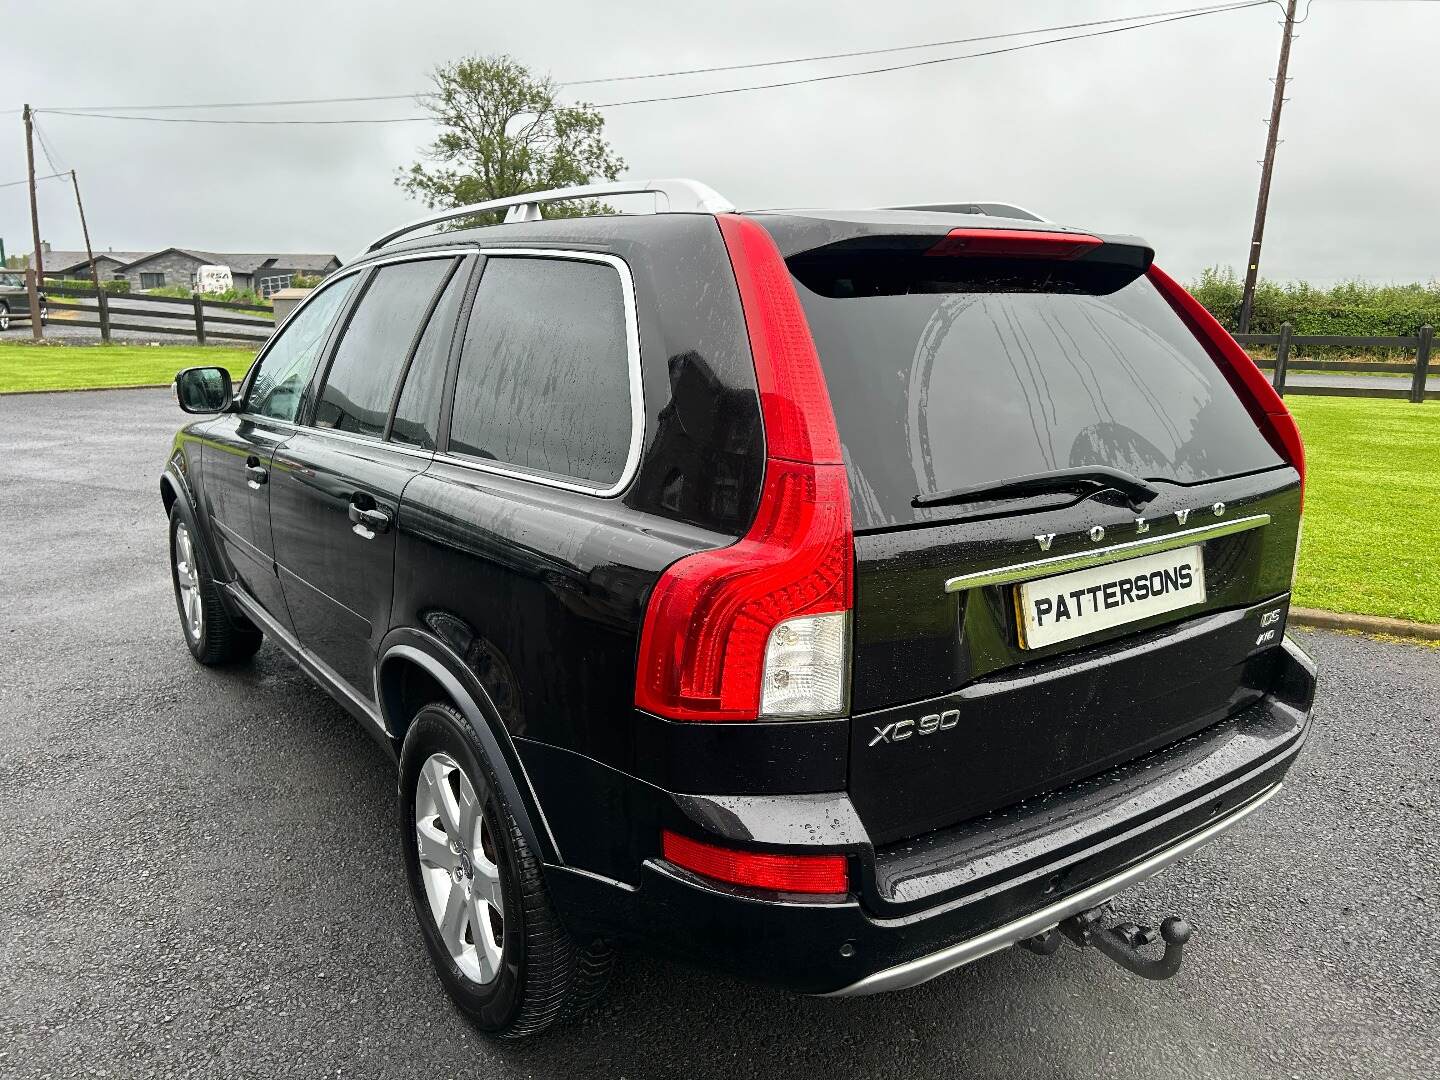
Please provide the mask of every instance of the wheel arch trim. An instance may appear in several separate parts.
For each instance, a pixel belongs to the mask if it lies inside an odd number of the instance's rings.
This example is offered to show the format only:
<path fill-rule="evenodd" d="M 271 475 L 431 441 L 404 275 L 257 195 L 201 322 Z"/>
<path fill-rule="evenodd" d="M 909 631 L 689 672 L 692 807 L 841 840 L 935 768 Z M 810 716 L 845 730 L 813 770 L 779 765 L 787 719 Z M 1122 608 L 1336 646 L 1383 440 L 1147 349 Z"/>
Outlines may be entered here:
<path fill-rule="evenodd" d="M 167 508 L 167 516 L 177 506 L 194 536 L 198 538 L 211 574 L 217 582 L 227 583 L 233 580 L 229 565 L 216 545 L 210 529 L 202 525 L 201 516 L 194 491 L 183 471 L 176 466 L 176 457 L 183 452 L 177 448 L 172 454 L 159 478 L 160 491 L 163 505 L 168 489 L 173 496 Z M 235 614 L 228 591 L 220 589 L 222 601 L 231 614 Z"/>
<path fill-rule="evenodd" d="M 376 669 L 376 694 L 383 721 L 398 743 L 403 740 L 404 719 L 392 716 L 385 681 L 386 668 L 401 660 L 417 666 L 434 679 L 473 728 L 491 762 L 519 828 L 542 862 L 563 864 L 563 859 L 533 786 L 509 734 L 500 721 L 498 711 L 479 682 L 467 672 L 462 661 L 440 641 L 414 628 L 398 628 L 385 637 Z"/>

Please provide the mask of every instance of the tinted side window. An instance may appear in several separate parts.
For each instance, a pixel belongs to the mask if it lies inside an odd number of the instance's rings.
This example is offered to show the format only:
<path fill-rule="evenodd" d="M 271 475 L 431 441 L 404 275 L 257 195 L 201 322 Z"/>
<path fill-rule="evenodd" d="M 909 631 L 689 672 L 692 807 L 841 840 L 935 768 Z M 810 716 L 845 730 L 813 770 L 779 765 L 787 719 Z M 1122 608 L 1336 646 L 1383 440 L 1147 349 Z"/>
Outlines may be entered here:
<path fill-rule="evenodd" d="M 421 338 L 407 373 L 397 408 L 391 435 L 393 441 L 430 449 L 436 448 L 441 394 L 454 331 L 454 321 L 460 305 L 467 276 L 465 270 L 459 270 L 451 278 Z"/>
<path fill-rule="evenodd" d="M 319 397 L 314 420 L 315 426 L 368 435 L 383 434 L 398 378 L 432 298 L 453 259 L 430 259 L 384 265 L 376 271 L 340 339 Z"/>
<path fill-rule="evenodd" d="M 264 416 L 293 422 L 298 413 L 304 392 L 334 320 L 355 287 L 359 275 L 351 274 L 337 281 L 310 300 L 285 326 L 264 356 L 249 388 L 245 411 Z"/>
<path fill-rule="evenodd" d="M 624 470 L 632 428 L 624 297 L 618 272 L 609 264 L 577 260 L 499 257 L 487 262 L 464 340 L 455 395 L 449 446 L 452 451 L 603 486 L 618 482 Z"/>

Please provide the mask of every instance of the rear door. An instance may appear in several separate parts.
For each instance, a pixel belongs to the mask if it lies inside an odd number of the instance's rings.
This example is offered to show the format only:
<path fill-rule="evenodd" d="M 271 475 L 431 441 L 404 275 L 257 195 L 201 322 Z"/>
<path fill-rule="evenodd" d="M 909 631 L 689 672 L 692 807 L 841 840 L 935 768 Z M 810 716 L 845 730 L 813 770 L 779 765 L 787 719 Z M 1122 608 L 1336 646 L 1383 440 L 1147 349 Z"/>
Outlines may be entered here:
<path fill-rule="evenodd" d="M 269 520 L 271 461 L 275 447 L 292 433 L 323 348 L 357 281 L 353 274 L 335 280 L 307 302 L 281 329 L 260 355 L 247 381 L 240 413 L 222 415 L 208 425 L 203 454 L 203 487 L 215 536 L 239 583 L 283 626 L 291 623 L 276 576 Z"/>
<path fill-rule="evenodd" d="M 851 793 L 877 840 L 896 839 L 1007 805 L 1166 745 L 1233 712 L 1266 690 L 1263 652 L 1280 639 L 1267 633 L 1289 587 L 1299 514 L 1298 476 L 1273 448 L 1214 360 L 1145 275 L 1147 250 L 1108 244 L 1077 259 L 960 252 L 932 237 L 872 237 L 792 254 L 789 260 L 826 376 L 850 475 L 857 557 Z M 1079 469 L 1113 469 L 1146 481 L 1156 494 L 1141 501 L 1088 482 L 1061 491 L 954 495 L 1018 478 Z"/>
<path fill-rule="evenodd" d="M 459 258 L 429 256 L 384 264 L 370 272 L 315 390 L 315 407 L 274 456 L 270 509 L 279 577 L 299 642 L 366 700 L 374 700 L 373 669 L 375 650 L 390 624 L 395 542 L 394 525 L 406 485 L 429 464 L 435 445 L 441 392 L 465 270 Z"/>

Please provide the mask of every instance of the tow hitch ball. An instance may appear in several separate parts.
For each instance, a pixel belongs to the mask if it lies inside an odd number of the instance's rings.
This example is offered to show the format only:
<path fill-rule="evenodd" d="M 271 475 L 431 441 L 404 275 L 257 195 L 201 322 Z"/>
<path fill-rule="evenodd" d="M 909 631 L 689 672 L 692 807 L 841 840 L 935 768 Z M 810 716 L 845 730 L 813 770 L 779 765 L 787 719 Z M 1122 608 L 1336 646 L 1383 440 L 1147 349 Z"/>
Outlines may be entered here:
<path fill-rule="evenodd" d="M 1059 949 L 1062 936 L 1080 948 L 1093 946 L 1118 965 L 1144 978 L 1157 981 L 1173 977 L 1181 967 L 1184 947 L 1191 937 L 1192 927 L 1186 920 L 1176 917 L 1165 918 L 1158 930 L 1126 921 L 1107 928 L 1100 924 L 1110 913 L 1108 904 L 1084 911 L 1037 935 L 1018 943 L 1025 948 L 1040 955 L 1052 955 Z M 1155 959 L 1148 958 L 1139 950 L 1157 941 L 1163 941 L 1163 955 Z"/>

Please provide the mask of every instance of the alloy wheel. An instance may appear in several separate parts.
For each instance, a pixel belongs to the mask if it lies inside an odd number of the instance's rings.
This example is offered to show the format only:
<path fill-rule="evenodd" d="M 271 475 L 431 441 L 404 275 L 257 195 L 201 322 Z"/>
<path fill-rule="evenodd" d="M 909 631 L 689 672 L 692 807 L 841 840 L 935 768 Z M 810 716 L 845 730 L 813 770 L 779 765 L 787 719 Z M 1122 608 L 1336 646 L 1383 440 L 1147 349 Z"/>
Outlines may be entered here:
<path fill-rule="evenodd" d="M 176 577 L 184 618 L 186 631 L 193 641 L 199 642 L 204 628 L 204 616 L 200 585 L 193 544 L 187 526 L 182 521 L 176 525 L 174 557 Z"/>
<path fill-rule="evenodd" d="M 467 978 L 481 984 L 492 982 L 499 972 L 504 940 L 504 916 L 502 884 L 498 862 L 499 848 L 471 780 L 451 756 L 438 752 L 427 759 L 417 779 L 414 806 L 414 821 L 421 877 L 429 906 L 449 955 Z"/>

